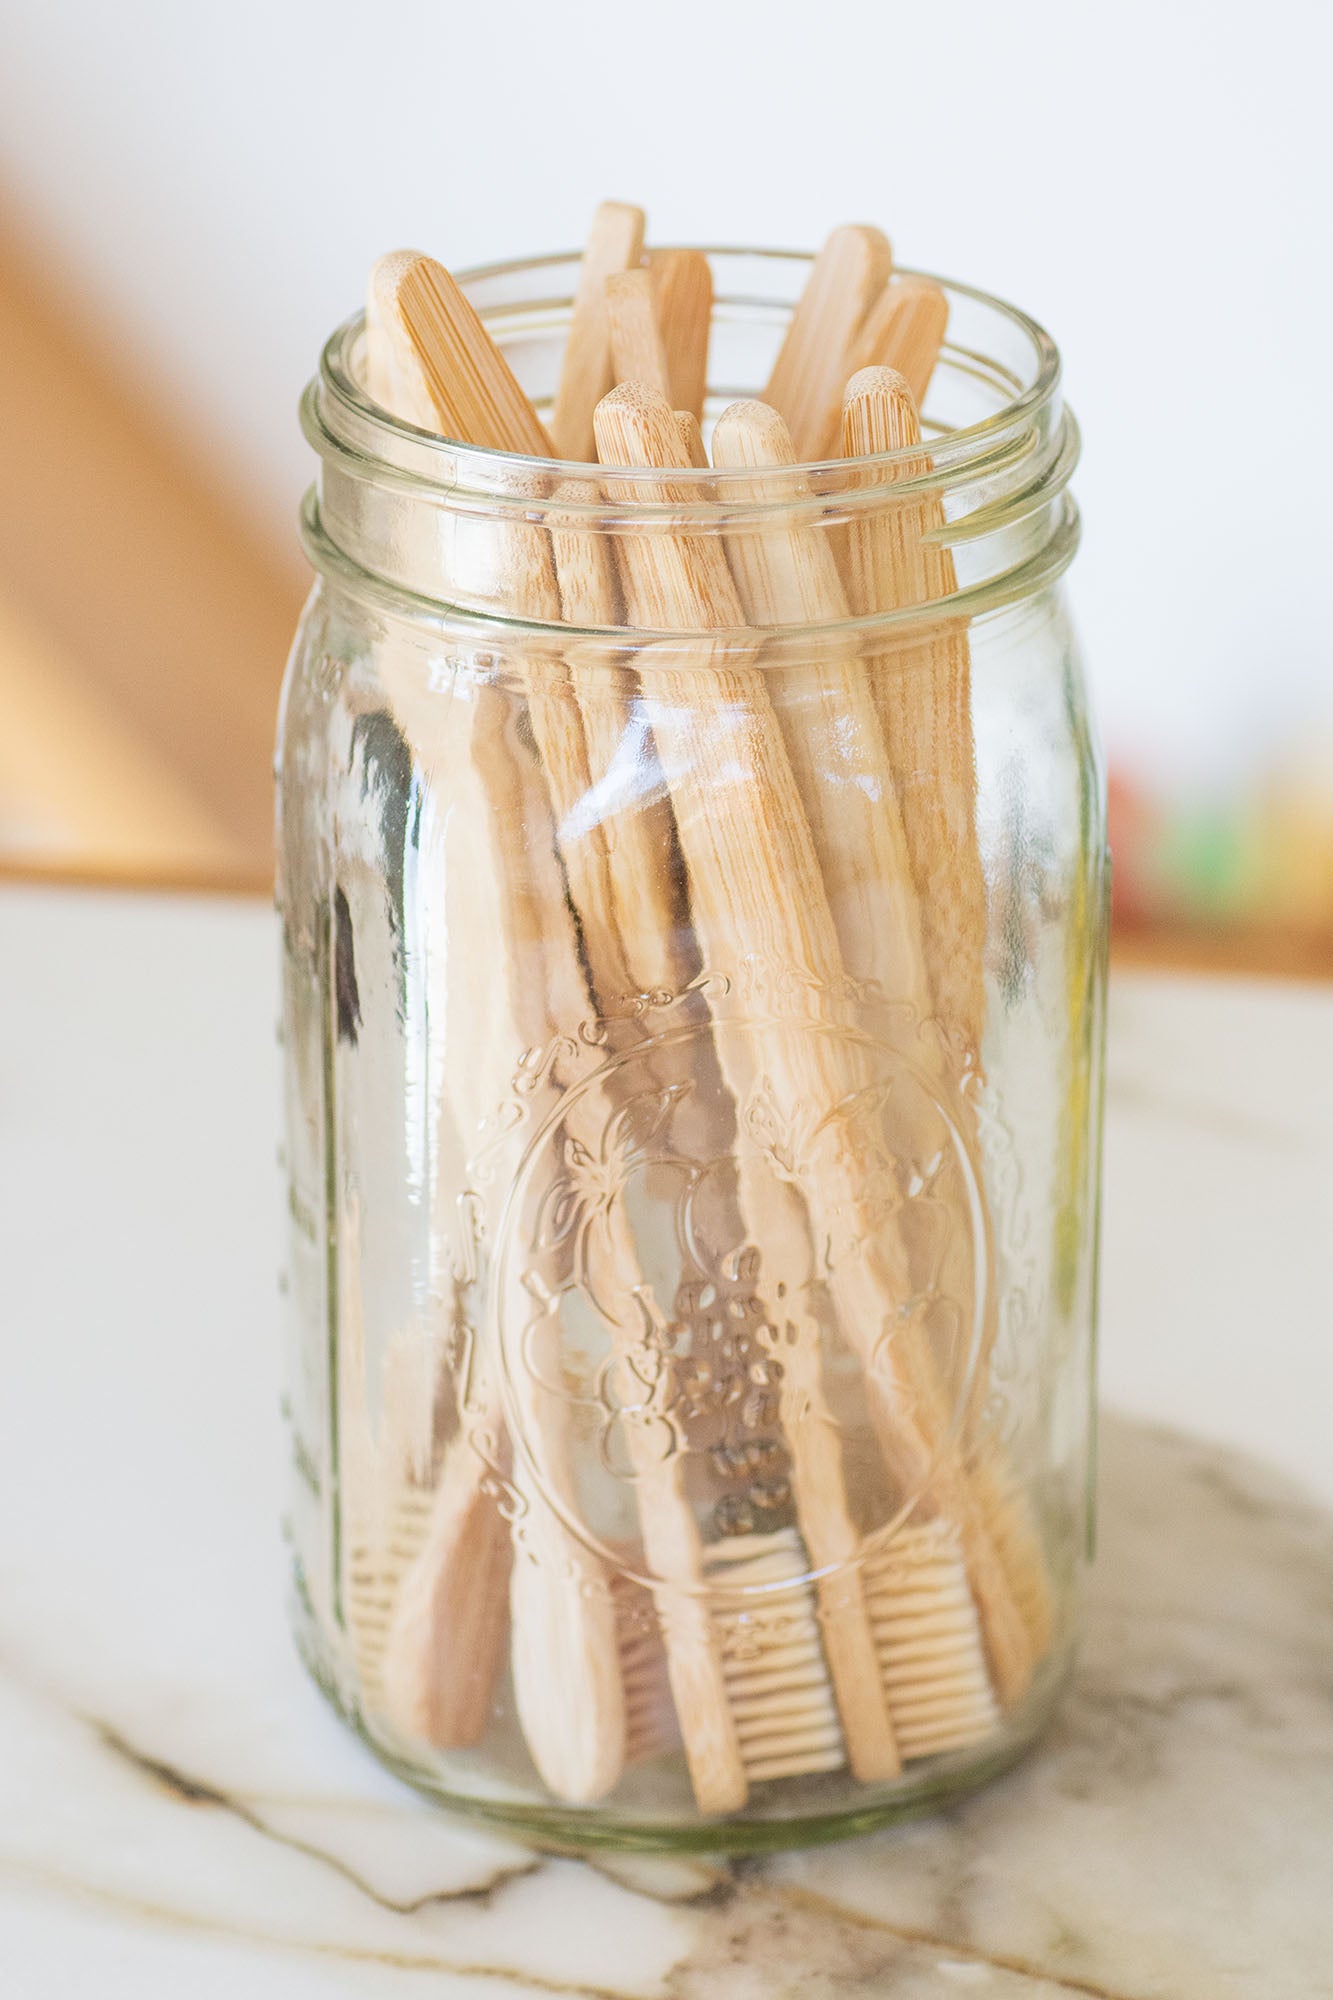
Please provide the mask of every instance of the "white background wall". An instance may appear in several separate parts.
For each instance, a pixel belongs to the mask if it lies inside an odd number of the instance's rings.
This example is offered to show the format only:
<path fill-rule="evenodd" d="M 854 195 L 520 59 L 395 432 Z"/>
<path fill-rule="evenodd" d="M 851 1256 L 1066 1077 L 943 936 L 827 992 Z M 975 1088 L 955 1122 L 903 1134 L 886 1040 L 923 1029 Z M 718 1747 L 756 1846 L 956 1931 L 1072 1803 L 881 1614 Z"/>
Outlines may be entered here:
<path fill-rule="evenodd" d="M 1043 319 L 1061 344 L 1087 451 L 1077 483 L 1088 534 L 1075 574 L 1076 599 L 1111 745 L 1159 772 L 1223 778 L 1307 717 L 1333 718 L 1327 597 L 1333 305 L 1329 267 L 1333 10 L 1327 1 L 1015 0 L 678 0 L 651 7 L 589 0 L 377 0 L 118 0 L 5 0 L 0 19 L 0 173 L 15 198 L 213 448 L 230 477 L 258 489 L 281 536 L 310 471 L 293 407 L 325 333 L 357 303 L 366 266 L 382 249 L 413 242 L 456 264 L 578 242 L 594 203 L 607 193 L 644 202 L 657 239 L 815 244 L 835 220 L 881 221 L 903 258 L 1004 292 Z"/>

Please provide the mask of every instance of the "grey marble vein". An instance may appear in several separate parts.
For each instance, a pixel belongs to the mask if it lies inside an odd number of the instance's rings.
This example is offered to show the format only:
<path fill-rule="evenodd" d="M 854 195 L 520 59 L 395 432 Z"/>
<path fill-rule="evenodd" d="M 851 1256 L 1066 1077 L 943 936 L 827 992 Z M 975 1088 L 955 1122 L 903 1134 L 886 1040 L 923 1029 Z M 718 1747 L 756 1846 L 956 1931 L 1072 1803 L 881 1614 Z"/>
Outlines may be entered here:
<path fill-rule="evenodd" d="M 328 1722 L 297 1675 L 281 1675 L 265 1714 L 205 1710 L 167 1675 L 136 1686 L 111 1662 L 77 1654 L 59 1617 L 37 1625 L 0 1612 L 0 1772 L 0 1950 L 10 1909 L 25 1895 L 50 1897 L 127 1927 L 252 1954 L 247 1993 L 276 1996 L 297 1965 L 331 1994 L 369 1992 L 560 1994 L 642 2000 L 850 2000 L 850 1996 L 990 1996 L 990 2000 L 1320 2000 L 1333 1981 L 1333 1521 L 1262 1470 L 1216 1448 L 1114 1420 L 1104 1427 L 1101 1555 L 1089 1593 L 1087 1640 L 1076 1687 L 1045 1745 L 1012 1776 L 942 1815 L 858 1842 L 755 1862 L 603 1854 L 588 1862 L 546 1855 L 448 1819 L 387 1778 Z"/>

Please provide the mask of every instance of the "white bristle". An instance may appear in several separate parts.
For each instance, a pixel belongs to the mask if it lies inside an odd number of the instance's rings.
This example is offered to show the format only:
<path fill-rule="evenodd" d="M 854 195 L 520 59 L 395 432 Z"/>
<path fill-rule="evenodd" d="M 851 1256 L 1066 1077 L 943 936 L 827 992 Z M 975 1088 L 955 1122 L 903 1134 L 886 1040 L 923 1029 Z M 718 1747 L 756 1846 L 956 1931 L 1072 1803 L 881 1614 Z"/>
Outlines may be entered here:
<path fill-rule="evenodd" d="M 649 1589 L 623 1575 L 615 1575 L 612 1585 L 620 1634 L 619 1649 L 626 1708 L 626 1762 L 643 1762 L 679 1745 L 679 1729 L 670 1691 L 666 1655 Z"/>
<path fill-rule="evenodd" d="M 723 1657 L 723 1675 L 745 1770 L 751 1782 L 839 1770 L 845 1761 L 842 1735 L 824 1658 L 814 1591 L 807 1578 L 807 1559 L 795 1528 L 769 1534 L 726 1538 L 708 1549 L 704 1574 L 721 1599 L 712 1617 Z"/>
<path fill-rule="evenodd" d="M 835 1771 L 846 1762 L 842 1734 L 824 1657 L 813 1586 L 806 1580 L 806 1556 L 795 1528 L 768 1535 L 731 1537 L 709 1547 L 704 1575 L 720 1599 L 713 1621 L 722 1653 L 724 1679 L 745 1770 L 751 1783 Z M 992 1733 L 1000 1722 L 976 1614 L 959 1547 L 946 1529 L 935 1523 L 903 1530 L 866 1567 L 866 1599 L 894 1730 L 903 1759 L 923 1758 L 963 1747 Z M 350 1550 L 346 1573 L 346 1620 L 366 1700 L 377 1704 L 389 1627 L 400 1579 L 424 1546 L 431 1515 L 431 1495 L 404 1482 L 377 1548 L 360 1538 Z M 651 1592 L 622 1576 L 615 1585 L 623 1632 L 620 1655 L 625 1687 L 628 1759 L 636 1763 L 679 1747 L 679 1731 Z"/>
<path fill-rule="evenodd" d="M 892 1723 L 904 1760 L 934 1755 L 976 1742 L 997 1729 L 999 1716 L 975 1608 L 961 1552 L 951 1532 L 939 1522 L 902 1529 L 866 1566 L 866 1594 Z"/>
<path fill-rule="evenodd" d="M 381 1676 L 393 1609 L 400 1581 L 425 1544 L 430 1523 L 432 1498 L 430 1492 L 404 1482 L 396 1495 L 380 1546 L 359 1537 L 351 1542 L 346 1569 L 345 1612 L 357 1671 L 366 1701 L 377 1707 L 382 1699 Z"/>

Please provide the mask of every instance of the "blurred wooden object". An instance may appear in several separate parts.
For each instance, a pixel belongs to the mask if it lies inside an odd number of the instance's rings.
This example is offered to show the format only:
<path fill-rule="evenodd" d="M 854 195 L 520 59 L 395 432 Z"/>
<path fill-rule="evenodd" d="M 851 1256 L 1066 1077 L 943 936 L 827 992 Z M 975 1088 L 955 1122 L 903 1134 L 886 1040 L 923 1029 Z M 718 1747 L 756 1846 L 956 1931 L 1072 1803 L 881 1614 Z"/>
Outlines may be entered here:
<path fill-rule="evenodd" d="M 4 475 L 0 483 L 0 683 L 6 714 L 0 758 L 0 865 L 7 871 L 263 888 L 271 881 L 272 751 L 281 674 L 308 582 L 293 529 L 288 547 L 267 546 L 123 360 L 91 304 L 63 290 L 47 259 L 0 213 L 0 435 L 4 440 Z"/>
<path fill-rule="evenodd" d="M 1333 933 L 1281 925 L 1259 925 L 1229 922 L 1209 926 L 1180 921 L 1127 922 L 1114 919 L 1111 937 L 1111 960 L 1113 967 L 1171 972 L 1322 981 L 1333 981 Z"/>
<path fill-rule="evenodd" d="M 225 837 L 185 784 L 152 753 L 105 695 L 40 631 L 24 623 L 8 601 L 0 597 L 0 794 L 0 851 L 41 871 L 62 856 L 74 855 L 113 874 L 115 862 L 183 870 L 195 877 L 225 875 L 230 857 Z"/>

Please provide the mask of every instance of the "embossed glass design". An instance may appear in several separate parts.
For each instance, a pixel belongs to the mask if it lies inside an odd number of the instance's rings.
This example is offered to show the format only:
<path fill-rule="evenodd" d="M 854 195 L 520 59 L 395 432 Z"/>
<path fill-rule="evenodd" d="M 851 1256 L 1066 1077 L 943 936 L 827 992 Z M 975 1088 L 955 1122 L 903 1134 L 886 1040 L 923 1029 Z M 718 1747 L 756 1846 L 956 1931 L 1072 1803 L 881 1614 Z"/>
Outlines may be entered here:
<path fill-rule="evenodd" d="M 1037 1735 L 1068 1670 L 1087 1546 L 1106 891 L 1103 782 L 1060 582 L 1078 537 L 1067 481 L 1078 447 L 1047 336 L 1013 308 L 951 284 L 950 334 L 925 409 L 929 461 L 898 454 L 774 475 L 760 500 L 723 472 L 685 473 L 669 506 L 640 474 L 570 493 L 567 472 L 445 443 L 390 420 L 360 388 L 361 322 L 333 336 L 303 411 L 322 469 L 303 521 L 317 579 L 287 674 L 278 760 L 289 1208 L 289 1379 L 296 1632 L 313 1675 L 386 1763 L 451 1806 L 565 1841 L 754 1848 L 850 1832 L 944 1798 L 1009 1765 Z M 554 535 L 621 569 L 652 538 L 688 534 L 727 553 L 797 532 L 846 560 L 866 525 L 927 504 L 957 572 L 950 594 L 825 624 L 663 633 L 534 617 L 516 578 Z M 807 265 L 800 257 L 716 251 L 711 413 L 763 382 Z M 468 289 L 539 406 L 553 392 L 574 264 L 557 258 L 474 273 Z"/>

